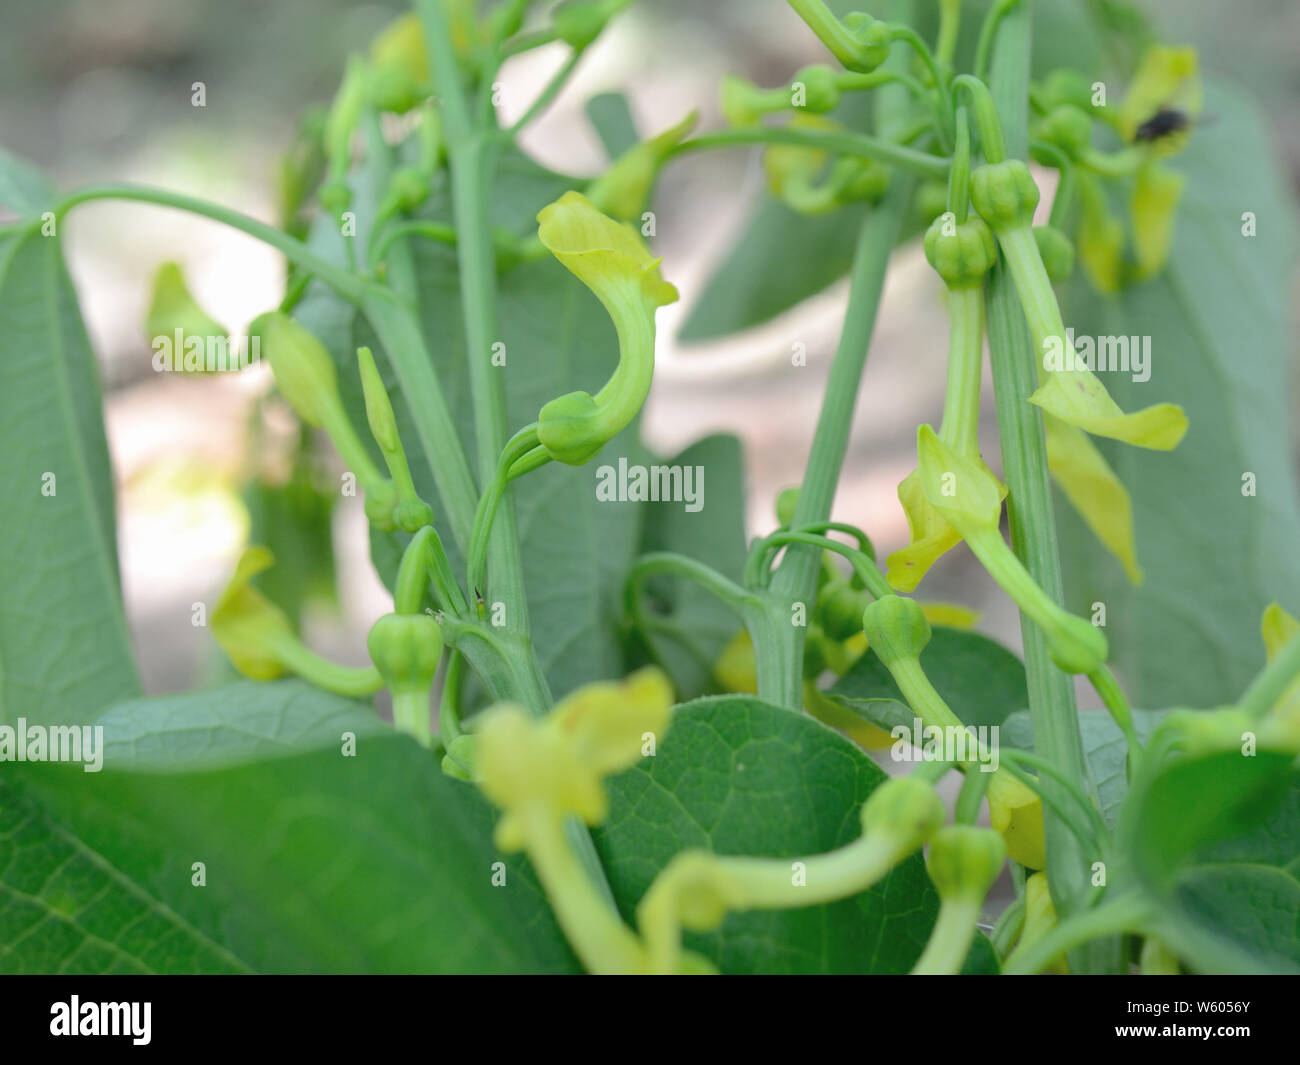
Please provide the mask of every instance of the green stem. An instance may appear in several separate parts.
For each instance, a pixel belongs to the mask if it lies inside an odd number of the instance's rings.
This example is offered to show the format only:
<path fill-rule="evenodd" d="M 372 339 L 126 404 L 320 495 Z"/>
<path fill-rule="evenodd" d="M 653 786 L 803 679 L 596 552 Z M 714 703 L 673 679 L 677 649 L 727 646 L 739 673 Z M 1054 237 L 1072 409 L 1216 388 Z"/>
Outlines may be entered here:
<path fill-rule="evenodd" d="M 1137 895 L 1124 895 L 1093 909 L 1081 911 L 1063 920 L 1043 938 L 1015 950 L 1007 959 L 1002 972 L 1007 975 L 1028 975 L 1036 973 L 1047 966 L 1058 955 L 1103 937 L 1117 937 L 1120 933 L 1140 931 L 1150 917 L 1149 908 Z"/>
<path fill-rule="evenodd" d="M 531 453 L 537 447 L 537 429 L 535 423 L 517 432 L 502 450 L 494 473 L 480 500 L 476 513 L 467 556 L 467 585 L 469 589 L 482 591 L 485 558 L 495 516 L 509 480 L 513 479 L 513 466 L 517 460 Z"/>
<path fill-rule="evenodd" d="M 863 134 L 828 132 L 782 127 L 750 127 L 725 130 L 693 137 L 677 145 L 666 154 L 665 159 L 696 150 L 754 144 L 787 144 L 815 149 L 837 154 L 879 161 L 927 178 L 946 179 L 949 167 L 948 160 L 885 140 Z"/>
<path fill-rule="evenodd" d="M 1002 129 L 991 93 L 983 81 L 964 73 L 953 80 L 953 96 L 965 90 L 973 108 L 980 139 L 981 152 L 986 163 L 998 163 L 1006 160 L 1006 146 Z"/>
<path fill-rule="evenodd" d="M 326 690 L 350 697 L 364 697 L 372 695 L 383 687 L 383 681 L 374 666 L 360 667 L 348 667 L 337 664 L 317 655 L 290 634 L 282 638 L 272 637 L 268 639 L 266 648 L 291 672 Z"/>
<path fill-rule="evenodd" d="M 960 31 L 962 0 L 939 0 L 940 8 L 940 19 L 935 51 L 936 57 L 940 63 L 950 66 L 953 62 Z"/>
<path fill-rule="evenodd" d="M 860 47 L 851 33 L 823 0 L 788 0 L 789 5 L 838 60 L 845 66 L 851 68 L 857 61 Z"/>
<path fill-rule="evenodd" d="M 952 975 L 960 972 L 974 937 L 982 903 L 976 900 L 941 900 L 938 916 L 924 951 L 911 971 L 911 975 Z"/>
<path fill-rule="evenodd" d="M 1027 914 L 1027 904 L 1023 895 L 1012 902 L 998 919 L 989 938 L 999 960 L 1005 959 L 1011 947 L 1023 930 Z"/>
<path fill-rule="evenodd" d="M 74 207 L 95 200 L 117 200 L 149 204 L 181 210 L 216 221 L 241 231 L 282 252 L 291 262 L 323 280 L 351 302 L 359 302 L 364 285 L 360 278 L 318 256 L 305 245 L 282 231 L 229 208 L 178 193 L 127 184 L 107 184 L 77 190 L 59 202 L 54 209 L 55 218 L 61 217 Z"/>
<path fill-rule="evenodd" d="M 1002 449 L 1012 547 L 1038 586 L 1058 605 L 1063 601 L 1063 588 L 1041 413 L 1025 401 L 1037 386 L 1037 357 L 1029 345 L 1023 312 L 1004 260 L 992 271 L 987 298 L 989 344 Z M 1071 679 L 1051 662 L 1046 634 L 1022 612 L 1022 628 L 1031 720 L 1037 752 L 1067 777 L 1086 786 L 1089 779 Z M 1000 22 L 992 85 L 1008 150 L 1016 158 L 1027 152 L 1027 102 L 1031 40 L 1028 6 L 1008 7 Z M 1077 912 L 1088 885 L 1086 856 L 1067 826 L 1049 808 L 1044 811 L 1048 875 L 1055 908 L 1065 918 Z M 1116 942 L 1077 960 L 1077 971 L 1108 971 L 1118 967 L 1120 945 Z M 1051 779 L 1042 782 L 1045 789 L 1060 789 Z"/>
<path fill-rule="evenodd" d="M 369 258 L 369 266 L 373 270 L 383 258 L 384 254 L 395 240 L 405 236 L 418 235 L 454 247 L 457 242 L 456 230 L 452 226 L 428 220 L 410 220 L 389 225 L 383 232 L 382 238 L 374 243 Z"/>
<path fill-rule="evenodd" d="M 456 543 L 463 551 L 468 541 L 478 494 L 465 452 L 455 427 L 455 421 L 443 392 L 414 309 L 394 292 L 372 284 L 367 286 L 360 306 L 380 339 L 396 374 L 419 437 L 424 455 L 433 475 L 441 503 L 446 511 Z"/>
<path fill-rule="evenodd" d="M 987 13 L 981 27 L 974 60 L 974 75 L 981 80 L 986 80 L 989 67 L 989 59 L 996 34 L 1002 19 L 1020 0 L 997 0 Z"/>
<path fill-rule="evenodd" d="M 669 552 L 653 552 L 641 556 L 630 569 L 626 579 L 624 597 L 625 607 L 630 614 L 635 615 L 645 581 L 656 574 L 667 574 L 690 580 L 714 596 L 742 617 L 746 611 L 762 606 L 762 599 L 743 588 L 705 564 L 689 557 Z"/>
<path fill-rule="evenodd" d="M 1258 720 L 1264 718 L 1284 695 L 1300 673 L 1300 634 L 1292 637 L 1251 684 L 1238 703 L 1239 708 Z"/>
<path fill-rule="evenodd" d="M 909 200 L 911 181 L 897 174 L 880 205 L 866 216 L 855 251 L 846 318 L 833 362 L 792 527 L 809 526 L 828 519 L 848 443 L 849 432 L 888 265 Z M 773 580 L 773 590 L 788 612 L 796 601 L 810 609 L 815 600 L 820 551 L 809 545 L 789 549 Z M 760 697 L 795 710 L 802 705 L 802 671 L 797 667 L 774 674 L 765 673 L 762 648 L 754 643 L 759 659 Z M 805 629 L 788 624 L 772 631 L 780 633 L 784 651 L 792 663 L 801 663 Z M 784 691 L 764 684 L 765 676 L 784 678 Z"/>
<path fill-rule="evenodd" d="M 816 546 L 840 555 L 848 560 L 856 575 L 875 598 L 895 594 L 875 564 L 865 553 L 825 536 L 799 530 L 779 530 L 755 545 L 747 562 L 746 585 L 752 587 L 758 586 L 764 576 L 764 565 L 772 550 L 786 544 L 799 544 Z"/>
<path fill-rule="evenodd" d="M 507 131 L 506 136 L 513 140 L 551 104 L 567 83 L 583 55 L 582 51 L 574 50 L 552 77 L 527 110 Z"/>
<path fill-rule="evenodd" d="M 467 105 L 445 15 L 438 0 L 417 0 L 416 9 L 422 22 L 443 110 L 452 185 L 452 205 L 458 240 L 458 262 L 472 400 L 474 410 L 480 483 L 490 484 L 506 433 L 505 387 L 502 374 L 489 357 L 496 335 L 496 270 L 488 207 L 494 183 L 493 131 L 476 129 Z M 528 616 L 513 501 L 507 494 L 499 504 L 500 516 L 488 538 L 488 589 L 482 589 L 486 599 L 507 604 L 506 628 L 524 634 L 528 633 Z M 495 70 L 482 70 L 481 77 L 489 83 L 495 75 Z"/>
<path fill-rule="evenodd" d="M 1089 673 L 1088 677 L 1114 721 L 1123 733 L 1127 747 L 1127 774 L 1130 779 L 1137 766 L 1142 753 L 1142 746 L 1134 724 L 1131 708 L 1126 697 L 1108 666 L 1102 665 L 1099 669 Z"/>

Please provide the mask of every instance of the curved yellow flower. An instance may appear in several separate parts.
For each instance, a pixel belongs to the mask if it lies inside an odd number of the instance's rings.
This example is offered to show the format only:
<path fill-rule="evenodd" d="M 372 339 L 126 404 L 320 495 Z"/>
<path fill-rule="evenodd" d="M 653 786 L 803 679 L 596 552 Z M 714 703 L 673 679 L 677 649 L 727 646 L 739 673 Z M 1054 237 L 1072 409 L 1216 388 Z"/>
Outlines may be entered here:
<path fill-rule="evenodd" d="M 1122 564 L 1130 581 L 1135 585 L 1143 583 L 1143 574 L 1137 560 L 1131 502 L 1128 491 L 1085 432 L 1050 415 L 1044 415 L 1044 423 L 1049 471 L 1071 504 L 1082 517 L 1094 534 Z"/>
<path fill-rule="evenodd" d="M 493 837 L 503 851 L 526 850 L 565 934 L 588 969 L 598 973 L 634 973 L 647 971 L 646 950 L 595 889 L 563 829 L 567 817 L 574 814 L 588 824 L 599 824 L 607 814 L 607 799 L 601 777 L 633 765 L 641 756 L 647 732 L 660 739 L 670 725 L 673 701 L 667 676 L 651 666 L 621 681 L 588 685 L 560 701 L 544 719 L 532 717 L 521 707 L 504 703 L 486 711 L 475 734 L 474 765 L 477 786 L 503 812 Z"/>
<path fill-rule="evenodd" d="M 928 424 L 918 429 L 918 455 L 920 459 L 920 482 L 928 502 L 954 527 L 997 583 L 1045 633 L 1053 661 L 1066 672 L 1087 673 L 1099 667 L 1108 656 L 1106 635 L 1086 620 L 1064 611 L 1036 582 L 1003 539 L 999 527 L 1004 486 L 978 461 L 958 453 L 943 442 Z"/>
<path fill-rule="evenodd" d="M 599 298 L 618 326 L 621 317 L 630 312 L 643 313 L 674 302 L 678 297 L 677 288 L 662 279 L 659 269 L 660 259 L 652 256 L 636 230 L 605 215 L 586 196 L 570 190 L 538 213 L 539 238 L 544 246 Z"/>
<path fill-rule="evenodd" d="M 1043 869 L 1046 863 L 1043 814 L 1040 796 L 1002 768 L 991 776 L 986 795 L 990 813 L 990 825 L 1003 837 L 1009 858 L 1031 869 Z"/>
<path fill-rule="evenodd" d="M 899 484 L 897 493 L 908 523 L 910 542 L 904 547 L 890 554 L 886 560 L 887 570 L 886 579 L 890 586 L 900 592 L 912 592 L 938 558 L 960 542 L 961 538 L 957 532 L 927 500 L 920 484 L 919 471 L 914 470 Z"/>
<path fill-rule="evenodd" d="M 1265 608 L 1261 621 L 1261 633 L 1266 651 L 1267 661 L 1271 662 L 1282 649 L 1292 640 L 1300 636 L 1300 622 L 1275 601 Z M 1300 715 L 1300 680 L 1296 680 L 1286 691 L 1275 708 L 1278 713 Z"/>
<path fill-rule="evenodd" d="M 608 381 L 594 397 L 583 391 L 568 393 L 548 402 L 539 413 L 538 440 L 552 459 L 571 465 L 583 465 L 632 420 L 645 402 L 653 377 L 656 309 L 679 298 L 676 289 L 659 275 L 659 259 L 652 257 L 635 229 L 600 212 L 587 198 L 572 190 L 539 212 L 539 238 L 542 244 L 601 301 L 614 324 L 619 342 L 619 364 Z"/>
<path fill-rule="evenodd" d="M 236 668 L 244 675 L 255 680 L 272 680 L 287 673 L 295 673 L 319 687 L 346 695 L 359 696 L 372 694 L 383 686 L 383 679 L 374 667 L 354 668 L 337 665 L 313 653 L 296 637 L 289 617 L 251 584 L 253 578 L 273 565 L 273 557 L 267 547 L 252 545 L 242 553 L 232 577 L 211 614 L 210 622 L 213 635 Z"/>
<path fill-rule="evenodd" d="M 213 635 L 237 669 L 244 675 L 254 680 L 271 680 L 284 674 L 286 668 L 274 648 L 285 638 L 294 638 L 292 626 L 284 613 L 251 584 L 253 578 L 270 567 L 274 560 L 268 548 L 256 545 L 247 547 L 238 560 L 235 571 L 219 599 L 210 619 Z"/>
<path fill-rule="evenodd" d="M 558 703 L 544 719 L 533 718 L 521 707 L 505 703 L 486 712 L 475 734 L 477 783 L 486 796 L 504 812 L 496 832 L 497 844 L 507 851 L 518 850 L 527 844 L 527 813 L 536 811 L 557 822 L 572 813 L 591 825 L 603 821 L 608 805 L 600 778 L 631 766 L 640 758 L 645 732 L 661 739 L 670 722 L 673 702 L 669 681 L 661 671 L 650 666 L 619 682 L 603 682 L 582 687 Z"/>
<path fill-rule="evenodd" d="M 1186 432 L 1188 424 L 1186 415 L 1180 406 L 1170 403 L 1159 403 L 1131 413 L 1124 412 L 1113 400 L 1099 378 L 1089 369 L 1048 369 L 1045 382 L 1028 400 L 1062 421 L 1090 433 L 1152 450 L 1171 450 L 1179 444 Z M 1058 336 L 1064 348 L 1071 349 L 1063 330 Z M 1072 361 L 1075 357 L 1070 349 L 1067 357 Z"/>

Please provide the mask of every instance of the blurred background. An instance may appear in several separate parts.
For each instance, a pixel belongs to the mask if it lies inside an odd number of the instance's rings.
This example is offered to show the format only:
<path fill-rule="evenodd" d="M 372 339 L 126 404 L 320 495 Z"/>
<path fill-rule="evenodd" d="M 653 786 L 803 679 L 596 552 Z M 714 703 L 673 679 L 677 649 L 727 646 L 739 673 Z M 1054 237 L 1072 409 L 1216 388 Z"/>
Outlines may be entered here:
<path fill-rule="evenodd" d="M 275 171 L 304 107 L 330 101 L 348 52 L 361 50 L 403 4 L 309 0 L 4 0 L 0 41 L 0 143 L 40 165 L 64 188 L 104 180 L 129 180 L 200 195 L 274 222 Z M 180 261 L 200 303 L 236 334 L 284 292 L 279 256 L 241 234 L 173 212 L 114 203 L 83 207 L 69 226 L 69 262 L 104 379 L 108 436 L 118 482 L 119 539 L 127 610 L 147 691 L 176 691 L 223 669 L 206 631 L 188 624 L 194 602 L 214 602 L 248 533 L 246 425 L 271 383 L 264 366 L 239 375 L 192 378 L 154 373 L 144 323 L 153 273 L 166 260 Z M 764 185 L 756 152 L 739 151 L 687 157 L 664 172 L 656 201 L 664 274 L 682 290 L 684 301 L 661 312 L 659 362 L 643 430 L 650 445 L 667 454 L 712 431 L 740 436 L 747 464 L 749 533 L 770 529 L 775 492 L 800 480 L 844 306 L 843 284 L 764 326 L 719 343 L 683 345 L 675 333 L 710 272 L 733 241 Z M 705 128 L 719 125 L 718 83 L 730 71 L 766 86 L 786 82 L 797 67 L 826 59 L 821 47 L 781 0 L 640 0 L 584 58 L 577 75 L 523 142 L 542 163 L 567 173 L 597 174 L 608 162 L 582 107 L 594 92 L 625 91 L 642 135 L 658 132 L 698 107 Z M 937 418 L 942 400 L 946 326 L 937 283 L 915 247 L 896 256 L 873 344 L 835 516 L 868 527 L 882 556 L 907 540 L 894 488 L 914 464 L 914 425 Z M 1293 0 L 1145 0 L 1164 40 L 1198 47 L 1204 73 L 1230 78 L 1264 106 L 1293 189 L 1300 183 L 1300 5 Z M 309 640 L 342 661 L 364 661 L 364 630 L 391 602 L 370 567 L 361 507 L 346 499 L 333 515 L 340 609 L 323 607 L 310 615 Z M 1017 616 L 964 552 L 952 552 L 926 581 L 928 597 L 963 601 L 985 612 L 984 629 L 1018 647 Z M 521 114 L 566 53 L 556 44 L 510 61 L 503 72 L 502 117 L 507 124 Z M 807 345 L 808 367 L 792 375 L 788 356 L 794 341 Z M 990 423 L 984 447 L 996 469 L 998 444 Z M 191 104 L 194 82 L 205 84 L 206 106 Z M 1071 40 L 1043 42 L 1068 58 Z"/>

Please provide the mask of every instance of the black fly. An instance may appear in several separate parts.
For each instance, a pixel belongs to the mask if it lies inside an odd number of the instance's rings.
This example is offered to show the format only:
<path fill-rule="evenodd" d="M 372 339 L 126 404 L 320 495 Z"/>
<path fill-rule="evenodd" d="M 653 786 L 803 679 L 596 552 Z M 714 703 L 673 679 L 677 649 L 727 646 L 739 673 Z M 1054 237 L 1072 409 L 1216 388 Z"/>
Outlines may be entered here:
<path fill-rule="evenodd" d="M 1184 111 L 1162 107 L 1135 129 L 1134 141 L 1150 143 L 1187 130 L 1191 123 L 1190 117 Z"/>

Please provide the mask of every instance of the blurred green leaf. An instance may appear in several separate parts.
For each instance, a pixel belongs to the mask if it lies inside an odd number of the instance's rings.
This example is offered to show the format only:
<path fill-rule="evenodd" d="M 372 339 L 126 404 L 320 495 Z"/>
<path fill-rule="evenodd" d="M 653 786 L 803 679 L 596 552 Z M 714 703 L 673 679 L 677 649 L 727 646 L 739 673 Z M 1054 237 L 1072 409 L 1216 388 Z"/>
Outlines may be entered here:
<path fill-rule="evenodd" d="M 443 776 L 433 755 L 388 729 L 375 733 L 373 714 L 317 692 L 293 695 L 293 685 L 275 685 L 257 710 L 236 692 L 236 708 L 222 711 L 213 700 L 199 716 L 211 723 L 198 749 L 196 730 L 161 706 L 153 717 L 159 731 L 149 734 L 143 705 L 126 714 L 139 733 L 130 743 L 138 761 L 158 769 L 176 755 L 185 772 L 133 772 L 111 769 L 92 775 L 67 767 L 24 765 L 0 777 L 0 808 L 6 828 L 0 846 L 0 967 L 9 972 L 573 972 L 577 966 L 524 860 L 497 854 L 490 840 L 495 815 L 472 787 Z M 262 758 L 278 746 L 318 739 L 298 698 L 309 701 L 324 718 L 357 734 L 355 756 L 347 756 L 336 734 L 326 747 L 269 760 L 194 770 L 211 753 Z M 195 886 L 194 862 L 203 862 L 205 885 Z M 491 883 L 497 861 L 506 878 L 503 887 Z M 256 742 L 230 733 L 253 731 Z"/>
<path fill-rule="evenodd" d="M 1300 973 L 1300 777 L 1290 756 L 1262 750 L 1249 758 L 1236 749 L 1174 762 L 1137 784 L 1125 808 L 1119 839 L 1156 914 L 1158 935 L 1197 969 L 1213 973 Z"/>
<path fill-rule="evenodd" d="M 120 594 L 112 479 L 101 413 L 98 373 L 57 235 L 45 236 L 39 228 L 0 234 L 0 482 L 6 486 L 8 501 L 0 558 L 0 722 L 24 716 L 31 722 L 78 724 L 106 703 L 136 694 L 138 686 Z M 4 155 L 0 157 L 0 198 L 24 218 L 50 207 L 54 193 L 27 164 Z"/>
<path fill-rule="evenodd" d="M 1294 348 L 1291 291 L 1295 233 L 1287 190 L 1275 165 L 1266 130 L 1251 103 L 1229 88 L 1210 85 L 1205 107 L 1218 121 L 1197 129 L 1186 152 L 1168 162 L 1188 175 L 1171 257 L 1163 275 L 1111 298 L 1098 297 L 1077 275 L 1067 291 L 1065 322 L 1081 335 L 1150 335 L 1150 380 L 1138 383 L 1122 372 L 1101 375 L 1116 401 L 1128 411 L 1165 400 L 1183 404 L 1191 421 L 1187 436 L 1172 454 L 1098 442 L 1132 495 L 1137 548 L 1147 581 L 1136 589 L 1070 513 L 1062 514 L 1063 567 L 1073 608 L 1088 613 L 1094 603 L 1106 604 L 1111 652 L 1133 702 L 1148 706 L 1213 706 L 1233 702 L 1264 661 L 1259 629 L 1263 607 L 1275 600 L 1300 613 L 1300 514 L 1292 449 L 1289 367 Z M 1242 235 L 1244 211 L 1257 216 L 1258 236 Z M 1255 478 L 1256 495 L 1243 494 L 1246 474 Z"/>

